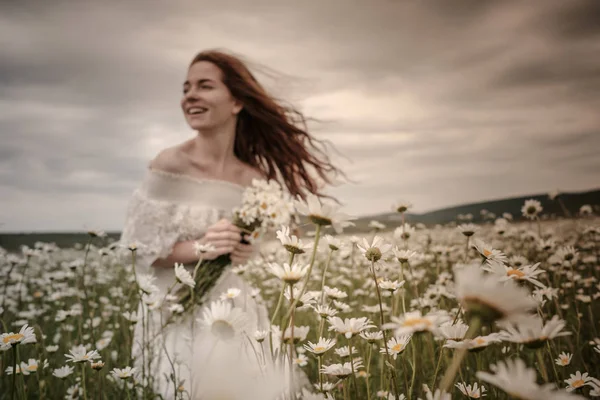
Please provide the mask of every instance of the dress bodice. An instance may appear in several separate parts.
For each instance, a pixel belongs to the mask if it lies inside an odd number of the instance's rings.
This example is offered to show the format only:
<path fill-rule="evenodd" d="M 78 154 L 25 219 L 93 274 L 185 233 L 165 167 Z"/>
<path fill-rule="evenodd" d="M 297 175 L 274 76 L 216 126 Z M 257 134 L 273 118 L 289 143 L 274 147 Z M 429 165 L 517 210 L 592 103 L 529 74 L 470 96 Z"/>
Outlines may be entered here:
<path fill-rule="evenodd" d="M 135 189 L 128 205 L 125 222 L 120 241 L 125 245 L 137 244 L 137 265 L 147 271 L 156 258 L 163 258 L 169 255 L 175 243 L 179 241 L 198 239 L 203 235 L 208 227 L 222 218 L 230 218 L 233 208 L 240 205 L 244 189 L 241 185 L 227 181 L 212 179 L 202 179 L 186 175 L 173 173 L 155 169 L 148 169 L 140 186 Z"/>

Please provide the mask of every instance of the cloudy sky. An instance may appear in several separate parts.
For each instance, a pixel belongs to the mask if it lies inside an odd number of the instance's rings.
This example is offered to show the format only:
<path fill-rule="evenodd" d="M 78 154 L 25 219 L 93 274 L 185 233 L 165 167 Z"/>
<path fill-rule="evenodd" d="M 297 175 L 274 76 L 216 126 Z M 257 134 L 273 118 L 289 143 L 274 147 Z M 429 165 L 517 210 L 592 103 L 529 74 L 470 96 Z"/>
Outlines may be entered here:
<path fill-rule="evenodd" d="M 148 161 L 160 150 L 194 136 L 179 110 L 179 101 L 188 63 L 198 50 L 221 47 L 243 55 L 254 64 L 274 72 L 257 74 L 268 88 L 322 122 L 310 124 L 315 136 L 332 141 L 340 154 L 333 157 L 353 181 L 329 191 L 346 204 L 345 211 L 357 215 L 387 211 L 396 198 L 412 201 L 416 213 L 464 203 L 554 190 L 577 191 L 600 187 L 600 0 L 472 1 L 444 0 L 162 1 L 35 1 L 1 2 L 0 12 L 0 231 L 107 229 L 121 230 L 129 197 L 142 178 Z"/>

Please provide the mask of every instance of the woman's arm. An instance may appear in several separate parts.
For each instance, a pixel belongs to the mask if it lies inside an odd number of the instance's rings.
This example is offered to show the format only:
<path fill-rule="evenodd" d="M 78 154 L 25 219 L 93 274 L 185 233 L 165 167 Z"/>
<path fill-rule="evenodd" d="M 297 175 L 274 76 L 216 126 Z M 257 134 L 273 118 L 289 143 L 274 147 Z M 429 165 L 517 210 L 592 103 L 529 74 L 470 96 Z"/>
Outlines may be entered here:
<path fill-rule="evenodd" d="M 154 261 L 152 266 L 156 267 L 169 268 L 173 268 L 176 263 L 189 264 L 187 263 L 197 262 L 199 258 L 197 255 L 193 244 L 196 240 L 190 240 L 188 241 L 182 241 L 176 242 L 170 255 L 165 258 L 159 258 Z"/>

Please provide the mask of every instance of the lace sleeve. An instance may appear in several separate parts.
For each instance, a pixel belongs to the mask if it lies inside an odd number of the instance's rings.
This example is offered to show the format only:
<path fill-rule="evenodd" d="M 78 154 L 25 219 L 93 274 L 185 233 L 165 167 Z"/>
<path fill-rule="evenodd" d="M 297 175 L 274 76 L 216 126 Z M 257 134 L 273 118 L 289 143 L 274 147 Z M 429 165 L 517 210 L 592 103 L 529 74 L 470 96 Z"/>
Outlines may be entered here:
<path fill-rule="evenodd" d="M 149 272 L 152 264 L 157 258 L 165 258 L 171 253 L 174 245 L 179 239 L 178 219 L 181 214 L 176 203 L 151 199 L 147 197 L 138 189 L 134 192 L 127 208 L 125 225 L 120 238 L 121 245 L 128 246 L 134 243 L 137 247 L 136 256 L 136 267 L 143 272 Z"/>

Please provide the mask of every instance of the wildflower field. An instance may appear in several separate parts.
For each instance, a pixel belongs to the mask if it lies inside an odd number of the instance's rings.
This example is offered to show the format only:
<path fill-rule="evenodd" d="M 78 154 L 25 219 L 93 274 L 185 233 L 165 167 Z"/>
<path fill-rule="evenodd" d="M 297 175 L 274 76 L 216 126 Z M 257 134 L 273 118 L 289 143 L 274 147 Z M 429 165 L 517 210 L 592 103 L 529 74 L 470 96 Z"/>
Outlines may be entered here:
<path fill-rule="evenodd" d="M 257 289 L 251 294 L 268 305 L 271 326 L 242 334 L 252 342 L 257 369 L 243 377 L 233 364 L 225 373 L 229 384 L 215 388 L 207 399 L 466 399 L 470 398 L 544 400 L 600 397 L 600 281 L 600 220 L 586 209 L 573 219 L 540 220 L 543 210 L 534 200 L 523 205 L 524 221 L 513 221 L 509 214 L 485 224 L 462 223 L 430 227 L 403 223 L 391 228 L 374 221 L 370 231 L 352 236 L 342 234 L 349 218 L 311 197 L 307 204 L 299 204 L 295 210 L 306 217 L 305 235 L 297 239 L 285 225 L 277 233 L 277 239 L 262 244 L 259 255 L 234 270 Z M 109 243 L 100 232 L 90 232 L 89 241 L 76 248 L 62 249 L 47 243 L 37 243 L 33 248 L 23 247 L 19 254 L 0 252 L 0 311 L 2 327 L 0 338 L 0 399 L 152 399 L 162 397 L 151 390 L 152 370 L 136 368 L 131 352 L 134 326 L 144 322 L 144 315 L 137 315 L 139 299 L 145 300 L 144 314 L 168 310 L 176 317 L 181 310 L 174 297 L 149 300 L 141 278 L 132 270 L 137 246 Z M 223 304 L 207 304 L 203 328 L 223 333 L 230 320 L 232 309 L 225 299 Z M 275 358 L 301 372 L 284 376 L 285 388 L 264 389 L 273 381 L 264 377 Z M 173 376 L 173 394 L 182 399 L 192 398 L 184 383 Z M 274 348 L 267 343 L 274 337 L 281 337 L 283 345 Z M 403 216 L 410 205 L 398 203 L 394 209 Z M 221 318 L 215 318 L 215 308 L 221 307 Z M 243 330 L 243 325 L 231 324 L 230 329 Z M 184 286 L 185 279 L 172 283 Z"/>

